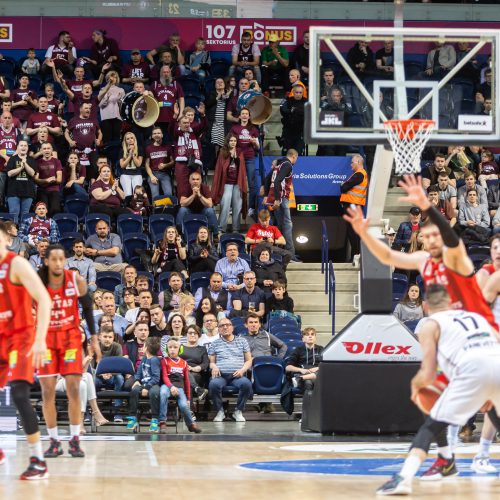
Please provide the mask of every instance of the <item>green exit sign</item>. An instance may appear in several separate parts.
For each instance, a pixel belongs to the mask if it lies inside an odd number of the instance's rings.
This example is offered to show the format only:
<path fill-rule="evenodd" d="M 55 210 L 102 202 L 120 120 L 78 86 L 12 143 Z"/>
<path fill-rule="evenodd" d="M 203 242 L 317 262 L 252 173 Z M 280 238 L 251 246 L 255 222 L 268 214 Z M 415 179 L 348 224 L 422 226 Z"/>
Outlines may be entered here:
<path fill-rule="evenodd" d="M 318 211 L 318 204 L 298 204 L 297 207 L 297 211 L 310 212 L 314 212 Z"/>

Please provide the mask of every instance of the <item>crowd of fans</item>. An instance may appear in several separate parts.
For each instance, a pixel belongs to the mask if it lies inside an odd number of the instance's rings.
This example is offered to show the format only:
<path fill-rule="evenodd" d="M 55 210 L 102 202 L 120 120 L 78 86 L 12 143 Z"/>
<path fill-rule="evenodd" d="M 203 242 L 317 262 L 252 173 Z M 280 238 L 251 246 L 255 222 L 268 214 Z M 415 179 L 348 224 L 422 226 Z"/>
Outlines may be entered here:
<path fill-rule="evenodd" d="M 293 149 L 304 155 L 304 106 L 308 98 L 309 32 L 304 32 L 303 41 L 291 55 L 273 34 L 261 51 L 247 31 L 233 47 L 230 62 L 214 60 L 200 37 L 188 55 L 182 47 L 187 45 L 178 34 L 171 34 L 166 42 L 144 54 L 134 48 L 125 61 L 116 41 L 106 36 L 105 30 L 94 30 L 89 56 L 80 57 L 69 32 L 63 30 L 40 61 L 32 48 L 20 62 L 1 56 L 0 84 L 0 203 L 10 219 L 11 250 L 26 257 L 37 270 L 41 267 L 48 244 L 66 241 L 70 256 L 66 264 L 86 279 L 93 297 L 101 347 L 105 356 L 127 356 L 134 365 L 136 376 L 103 375 L 95 379 L 97 389 L 129 389 L 132 415 L 140 396 L 149 396 L 153 418 L 150 431 L 156 432 L 165 424 L 167 398 L 176 398 L 188 429 L 199 433 L 189 405 L 194 396 L 203 401 L 209 393 L 218 422 L 224 419 L 221 396 L 224 385 L 232 384 L 239 392 L 234 419 L 242 422 L 245 402 L 252 394 L 252 383 L 245 377 L 255 357 L 265 355 L 286 356 L 287 344 L 264 329 L 272 315 L 293 316 L 294 302 L 287 292 L 286 267 L 295 257 L 291 227 L 277 217 L 277 226 L 271 224 L 271 212 L 261 206 L 270 188 L 270 176 L 261 180 L 257 159 L 263 144 L 263 131 L 253 125 L 249 108 L 238 109 L 238 98 L 249 89 L 283 97 L 280 107 L 284 132 L 277 139 L 284 153 Z M 469 241 L 483 241 L 500 226 L 498 180 L 499 169 L 491 151 L 473 146 L 438 154 L 423 177 L 430 198 Z M 355 125 L 353 118 L 360 111 L 370 121 L 366 107 L 347 96 L 345 75 L 329 64 L 323 66 L 320 102 L 324 110 L 341 111 L 345 125 Z M 364 40 L 351 47 L 346 59 L 360 79 L 393 78 L 393 48 L 390 40 L 374 53 Z M 288 360 L 286 371 L 303 387 L 310 387 L 319 361 L 314 329 L 305 329 L 304 343 Z M 157 122 L 149 128 L 122 120 L 121 102 L 131 90 L 154 98 L 160 107 Z M 466 43 L 456 45 L 436 44 L 417 78 L 442 78 L 469 50 Z M 475 86 L 474 113 L 491 112 L 491 69 L 473 60 L 459 74 Z M 419 248 L 418 229 L 421 214 L 412 208 L 409 222 L 400 226 L 393 244 L 405 252 Z M 418 286 L 411 285 L 395 312 L 403 321 L 416 319 L 423 310 Z M 127 233 L 120 221 L 131 215 L 141 218 L 139 232 L 151 237 L 140 251 L 127 249 Z M 98 423 L 105 423 L 86 377 L 81 387 Z M 164 220 L 160 232 L 153 233 L 148 218 L 166 209 L 176 218 Z M 320 146 L 317 155 L 345 155 L 348 146 Z M 63 214 L 78 213 L 77 234 L 68 232 Z M 100 286 L 112 272 L 122 273 L 112 292 Z M 191 234 L 185 224 L 190 215 L 199 215 L 203 223 Z M 391 96 L 380 95 L 385 116 L 392 117 Z M 239 234 L 242 218 L 255 217 L 245 237 Z M 199 286 L 191 279 L 199 273 L 209 273 L 209 282 Z M 116 400 L 114 420 L 122 421 L 121 401 Z M 216 169 L 211 187 L 205 182 L 208 168 Z M 127 426 L 134 430 L 138 423 L 131 414 Z M 82 201 L 84 213 L 72 211 Z M 231 221 L 232 238 L 224 239 Z"/>

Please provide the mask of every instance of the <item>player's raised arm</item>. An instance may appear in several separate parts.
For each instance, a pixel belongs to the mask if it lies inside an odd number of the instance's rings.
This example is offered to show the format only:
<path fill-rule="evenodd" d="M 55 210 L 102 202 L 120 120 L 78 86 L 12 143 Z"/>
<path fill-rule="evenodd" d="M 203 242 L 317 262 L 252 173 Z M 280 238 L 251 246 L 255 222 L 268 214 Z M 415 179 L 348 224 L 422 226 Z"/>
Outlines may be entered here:
<path fill-rule="evenodd" d="M 38 368 L 42 366 L 46 353 L 46 339 L 50 318 L 52 304 L 50 296 L 46 288 L 38 275 L 32 266 L 23 257 L 15 257 L 12 262 L 12 271 L 11 278 L 13 283 L 20 284 L 24 286 L 37 305 L 37 319 L 35 340 L 32 349 L 34 367 Z"/>
<path fill-rule="evenodd" d="M 500 292 L 500 271 L 496 271 L 489 277 L 484 286 L 482 290 L 483 295 L 486 301 L 491 304 L 496 300 L 498 295 Z"/>
<path fill-rule="evenodd" d="M 382 263 L 386 265 L 408 270 L 415 270 L 420 271 L 423 264 L 428 255 L 424 252 L 416 252 L 408 254 L 392 250 L 382 241 L 369 232 L 370 220 L 364 218 L 362 210 L 360 206 L 353 207 L 347 209 L 347 214 L 342 217 L 350 224 L 371 253 Z"/>
<path fill-rule="evenodd" d="M 422 186 L 422 179 L 413 175 L 407 175 L 399 182 L 399 186 L 405 190 L 407 194 L 399 200 L 416 206 L 426 212 L 431 222 L 437 226 L 441 235 L 445 247 L 443 251 L 443 261 L 446 266 L 456 272 L 464 276 L 471 275 L 474 271 L 474 266 L 468 255 L 464 244 L 447 220 L 440 212 L 437 208 L 430 203 Z"/>

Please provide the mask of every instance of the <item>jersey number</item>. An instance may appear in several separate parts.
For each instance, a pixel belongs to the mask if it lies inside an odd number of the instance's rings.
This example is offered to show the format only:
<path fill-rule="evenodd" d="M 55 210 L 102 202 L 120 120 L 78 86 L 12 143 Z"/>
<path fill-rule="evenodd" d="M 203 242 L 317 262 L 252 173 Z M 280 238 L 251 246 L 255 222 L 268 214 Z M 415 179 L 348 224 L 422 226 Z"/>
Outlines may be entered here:
<path fill-rule="evenodd" d="M 478 326 L 477 322 L 474 317 L 470 316 L 462 316 L 462 318 L 460 319 L 456 318 L 455 317 L 453 321 L 459 323 L 465 331 L 469 331 L 471 328 L 469 327 L 472 327 L 477 330 Z M 467 323 L 471 323 L 468 327 Z"/>

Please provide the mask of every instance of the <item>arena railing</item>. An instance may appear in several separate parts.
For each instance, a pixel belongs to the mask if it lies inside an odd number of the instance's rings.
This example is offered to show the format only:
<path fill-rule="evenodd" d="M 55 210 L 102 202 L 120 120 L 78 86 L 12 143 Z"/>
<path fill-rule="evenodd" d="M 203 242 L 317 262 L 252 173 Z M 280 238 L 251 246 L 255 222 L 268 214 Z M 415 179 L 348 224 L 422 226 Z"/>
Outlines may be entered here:
<path fill-rule="evenodd" d="M 330 260 L 328 264 L 328 288 L 329 300 L 328 298 L 329 306 L 329 313 L 332 319 L 332 336 L 336 335 L 335 334 L 335 320 L 336 298 L 336 280 L 333 262 Z"/>
<path fill-rule="evenodd" d="M 321 256 L 321 273 L 325 275 L 325 294 L 329 293 L 328 292 L 328 256 L 329 244 L 327 228 L 325 220 L 322 220 L 322 233 Z"/>

